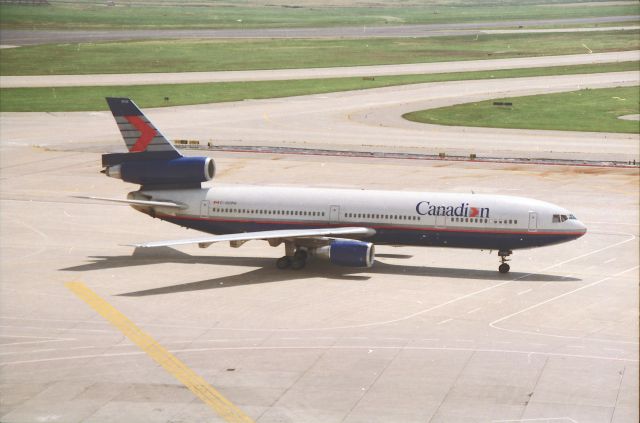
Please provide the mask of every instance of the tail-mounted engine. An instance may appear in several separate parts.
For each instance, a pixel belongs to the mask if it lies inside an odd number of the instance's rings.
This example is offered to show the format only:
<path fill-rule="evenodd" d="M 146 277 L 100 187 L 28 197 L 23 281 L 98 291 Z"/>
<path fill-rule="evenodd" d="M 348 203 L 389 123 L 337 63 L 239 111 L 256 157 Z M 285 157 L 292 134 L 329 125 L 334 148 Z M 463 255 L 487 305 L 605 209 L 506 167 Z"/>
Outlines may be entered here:
<path fill-rule="evenodd" d="M 146 153 L 128 153 L 126 154 L 113 154 L 103 155 L 104 172 L 107 176 L 117 178 L 127 182 L 159 188 L 180 186 L 185 187 L 200 186 L 200 183 L 213 179 L 215 175 L 215 164 L 213 159 L 208 157 L 179 157 L 169 158 L 155 157 Z"/>

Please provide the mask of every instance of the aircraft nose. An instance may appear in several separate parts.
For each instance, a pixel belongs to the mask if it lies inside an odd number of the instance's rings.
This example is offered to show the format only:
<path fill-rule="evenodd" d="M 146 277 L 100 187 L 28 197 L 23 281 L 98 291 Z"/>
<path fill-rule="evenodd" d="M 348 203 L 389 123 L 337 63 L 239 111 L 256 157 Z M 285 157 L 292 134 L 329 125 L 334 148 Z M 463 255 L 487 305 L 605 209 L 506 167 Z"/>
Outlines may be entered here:
<path fill-rule="evenodd" d="M 587 233 L 587 228 L 585 224 L 578 220 L 577 221 L 576 219 L 575 224 L 577 231 L 581 234 L 578 236 L 582 236 Z"/>

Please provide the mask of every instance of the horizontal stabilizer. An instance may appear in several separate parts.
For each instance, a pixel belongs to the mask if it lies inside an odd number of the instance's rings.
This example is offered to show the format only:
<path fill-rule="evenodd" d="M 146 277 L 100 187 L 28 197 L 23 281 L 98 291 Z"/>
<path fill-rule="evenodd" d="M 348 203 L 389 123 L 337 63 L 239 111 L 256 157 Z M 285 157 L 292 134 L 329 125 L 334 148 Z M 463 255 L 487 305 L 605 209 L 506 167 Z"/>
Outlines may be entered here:
<path fill-rule="evenodd" d="M 139 200 L 121 199 L 117 199 L 100 197 L 88 196 L 73 196 L 74 198 L 87 199 L 128 204 L 133 205 L 153 207 L 165 207 L 170 208 L 185 209 L 189 207 L 187 205 L 171 202 L 161 201 Z"/>
<path fill-rule="evenodd" d="M 251 232 L 221 235 L 205 236 L 197 238 L 168 241 L 161 241 L 136 244 L 129 244 L 129 246 L 148 248 L 153 247 L 164 247 L 191 244 L 208 244 L 217 242 L 234 241 L 264 240 L 306 238 L 351 236 L 364 237 L 372 236 L 376 233 L 374 229 L 363 227 L 341 227 L 337 228 L 303 229 L 291 229 L 267 231 Z"/>

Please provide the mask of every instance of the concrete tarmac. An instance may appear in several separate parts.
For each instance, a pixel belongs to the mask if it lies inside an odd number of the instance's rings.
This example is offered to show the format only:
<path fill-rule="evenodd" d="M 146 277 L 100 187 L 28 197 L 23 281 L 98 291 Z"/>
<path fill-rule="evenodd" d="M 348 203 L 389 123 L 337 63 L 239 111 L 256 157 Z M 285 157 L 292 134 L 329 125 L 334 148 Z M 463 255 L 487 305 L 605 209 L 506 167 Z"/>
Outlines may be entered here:
<path fill-rule="evenodd" d="M 458 127 L 429 125 L 406 121 L 401 114 L 412 111 L 496 98 L 619 86 L 640 85 L 640 74 L 636 72 L 618 72 L 614 73 L 443 82 L 285 98 L 150 109 L 144 111 L 170 139 L 198 140 L 204 144 L 247 146 L 275 146 L 366 151 L 398 151 L 434 154 L 468 155 L 472 153 L 494 157 L 541 158 L 632 161 L 640 159 L 640 138 L 638 134 L 624 134 Z M 79 147 L 103 151 L 120 147 L 112 142 L 120 136 L 108 112 L 77 112 L 73 113 L 0 113 L 0 129 L 4 142 L 15 145 L 34 145 L 62 149 Z"/>
<path fill-rule="evenodd" d="M 136 188 L 98 173 L 101 145 L 67 143 L 65 152 L 11 143 L 3 136 L 0 145 L 0 277 L 0 419 L 4 422 L 63 421 L 112 422 L 131 421 L 160 422 L 223 421 L 184 386 L 68 290 L 64 283 L 79 280 L 115 307 L 257 422 L 270 422 L 638 422 L 638 170 L 549 166 L 481 164 L 238 154 L 216 154 L 219 171 L 213 184 L 248 183 L 509 194 L 543 199 L 571 209 L 590 229 L 587 235 L 572 243 L 514 253 L 511 274 L 499 275 L 497 254 L 472 250 L 380 247 L 374 268 L 364 270 L 334 267 L 317 260 L 301 272 L 276 270 L 274 261 L 283 252 L 262 242 L 249 242 L 237 250 L 221 243 L 204 250 L 194 247 L 138 251 L 121 244 L 195 236 L 195 232 L 149 218 L 126 206 L 81 201 L 70 196 L 81 194 L 119 197 Z M 121 141 L 113 136 L 111 145 L 119 147 Z"/>
<path fill-rule="evenodd" d="M 254 154 L 215 153 L 219 171 L 212 185 L 238 183 L 507 194 L 537 198 L 565 206 L 589 226 L 589 234 L 572 243 L 514 253 L 511 274 L 499 275 L 497 252 L 379 246 L 373 269 L 338 268 L 317 260 L 300 272 L 276 270 L 275 261 L 283 252 L 263 242 L 250 242 L 237 249 L 218 243 L 203 251 L 194 246 L 140 251 L 122 244 L 196 236 L 195 232 L 152 219 L 125 206 L 78 200 L 72 194 L 122 198 L 135 187 L 100 174 L 100 153 L 125 149 L 109 112 L 87 113 L 2 113 L 0 117 L 0 415 L 2 422 L 63 421 L 114 422 L 128 421 L 163 422 L 222 421 L 219 416 L 158 363 L 65 287 L 68 282 L 82 282 L 257 422 L 510 422 L 517 421 L 638 422 L 638 268 L 639 170 L 623 169 Z M 359 150 L 495 152 L 516 157 L 551 156 L 613 158 L 637 157 L 638 135 L 626 135 L 429 127 L 400 121 L 402 110 L 506 96 L 638 83 L 637 72 L 445 83 L 293 98 L 144 110 L 167 136 L 231 144 L 312 147 Z"/>

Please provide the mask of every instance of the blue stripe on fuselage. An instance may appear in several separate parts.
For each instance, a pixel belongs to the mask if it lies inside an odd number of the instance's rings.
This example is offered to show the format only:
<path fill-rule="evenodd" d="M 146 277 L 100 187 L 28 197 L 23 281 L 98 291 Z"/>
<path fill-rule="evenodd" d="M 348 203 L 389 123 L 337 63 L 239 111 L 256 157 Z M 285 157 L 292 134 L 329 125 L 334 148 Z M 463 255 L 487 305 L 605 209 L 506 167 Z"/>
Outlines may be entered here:
<path fill-rule="evenodd" d="M 514 232 L 502 231 L 457 229 L 449 227 L 445 229 L 392 226 L 385 226 L 348 224 L 348 226 L 357 226 L 370 227 L 376 230 L 376 235 L 365 240 L 378 244 L 422 246 L 433 246 L 462 248 L 508 250 L 537 247 L 561 243 L 579 238 L 581 234 L 570 233 L 526 232 Z M 328 224 L 324 222 L 287 222 L 234 220 L 203 218 L 188 216 L 182 216 L 158 215 L 159 218 L 181 226 L 213 234 L 223 234 L 288 229 L 307 229 L 333 227 L 344 227 L 345 223 L 335 224 Z"/>

